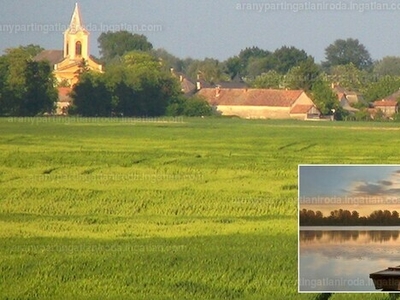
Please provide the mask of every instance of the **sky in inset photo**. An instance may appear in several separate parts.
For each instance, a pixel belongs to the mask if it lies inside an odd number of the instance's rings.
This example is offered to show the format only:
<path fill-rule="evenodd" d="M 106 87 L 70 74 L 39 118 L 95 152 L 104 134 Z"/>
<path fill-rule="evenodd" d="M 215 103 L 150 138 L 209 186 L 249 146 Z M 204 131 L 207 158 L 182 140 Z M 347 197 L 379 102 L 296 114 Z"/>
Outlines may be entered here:
<path fill-rule="evenodd" d="M 400 211 L 400 165 L 305 165 L 299 167 L 299 197 L 300 209 L 305 209 L 320 210 L 326 216 L 332 211 L 338 209 L 356 210 L 362 215 L 366 216 L 375 210 L 396 210 Z"/>

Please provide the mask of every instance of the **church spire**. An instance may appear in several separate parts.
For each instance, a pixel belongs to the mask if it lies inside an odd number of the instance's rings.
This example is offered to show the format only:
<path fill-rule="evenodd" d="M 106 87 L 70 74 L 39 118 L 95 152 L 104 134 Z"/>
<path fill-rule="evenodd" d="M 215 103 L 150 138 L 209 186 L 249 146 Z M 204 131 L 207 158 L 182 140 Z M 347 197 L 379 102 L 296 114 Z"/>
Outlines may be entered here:
<path fill-rule="evenodd" d="M 67 57 L 71 60 L 75 60 L 88 59 L 89 55 L 89 32 L 85 29 L 83 24 L 79 5 L 76 2 L 75 7 L 74 12 L 73 12 L 69 28 L 64 32 L 64 57 Z"/>
<path fill-rule="evenodd" d="M 85 30 L 83 26 L 82 18 L 81 16 L 80 9 L 78 3 L 76 3 L 75 6 L 75 8 L 72 16 L 70 25 L 69 30 L 71 33 L 75 33 L 78 31 Z"/>

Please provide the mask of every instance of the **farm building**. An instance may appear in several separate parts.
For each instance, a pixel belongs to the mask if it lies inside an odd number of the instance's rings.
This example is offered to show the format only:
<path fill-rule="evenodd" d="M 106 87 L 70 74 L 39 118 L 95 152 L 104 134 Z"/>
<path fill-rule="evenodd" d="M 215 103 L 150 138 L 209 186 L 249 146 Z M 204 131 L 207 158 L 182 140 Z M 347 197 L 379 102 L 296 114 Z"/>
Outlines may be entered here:
<path fill-rule="evenodd" d="M 396 100 L 386 99 L 381 99 L 383 100 L 374 101 L 373 104 L 375 110 L 379 110 L 387 117 L 391 117 L 396 113 L 398 112 L 398 104 Z"/>
<path fill-rule="evenodd" d="M 341 107 L 348 112 L 348 113 L 353 114 L 359 111 L 359 109 L 357 109 L 351 106 L 350 102 L 348 99 L 346 94 L 344 93 L 339 93 L 337 94 L 338 100 L 339 102 Z"/>
<path fill-rule="evenodd" d="M 214 88 L 202 88 L 197 94 L 204 97 L 213 108 L 219 113 L 224 116 L 237 116 L 242 118 L 255 119 L 297 119 L 301 120 L 312 119 L 319 119 L 320 113 L 312 101 L 303 90 L 286 90 L 264 89 L 238 88 L 223 88 L 218 86 Z"/>
<path fill-rule="evenodd" d="M 374 111 L 375 113 L 380 110 L 386 118 L 387 117 L 391 117 L 395 114 L 398 113 L 398 101 L 400 98 L 400 89 L 392 94 L 385 97 L 385 98 L 377 100 L 373 102 Z"/>
<path fill-rule="evenodd" d="M 341 86 L 336 84 L 332 84 L 332 88 L 333 92 L 337 94 L 339 96 L 340 95 L 346 99 L 349 106 L 359 103 L 367 104 L 366 103 L 362 94 L 357 92 L 351 91 Z"/>
<path fill-rule="evenodd" d="M 171 69 L 171 73 L 174 77 L 178 79 L 180 84 L 182 93 L 187 97 L 189 97 L 193 95 L 196 91 L 196 86 L 185 74 L 181 72 L 176 72 L 172 67 Z"/>

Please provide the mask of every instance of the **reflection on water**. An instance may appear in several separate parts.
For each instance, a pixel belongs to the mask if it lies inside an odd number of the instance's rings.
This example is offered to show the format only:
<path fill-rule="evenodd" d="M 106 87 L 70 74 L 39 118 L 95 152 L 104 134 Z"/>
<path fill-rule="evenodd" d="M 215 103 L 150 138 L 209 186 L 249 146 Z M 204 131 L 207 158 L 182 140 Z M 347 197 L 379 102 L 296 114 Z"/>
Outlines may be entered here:
<path fill-rule="evenodd" d="M 324 240 L 333 242 L 337 242 L 356 241 L 360 239 L 365 240 L 369 240 L 373 242 L 396 241 L 399 237 L 399 231 L 389 230 L 391 231 L 355 231 L 357 230 L 345 231 L 336 230 L 328 231 L 315 231 L 300 231 L 299 237 L 301 242 Z"/>
<path fill-rule="evenodd" d="M 400 248 L 398 242 L 400 230 L 370 230 L 366 229 L 358 230 L 341 230 L 336 228 L 333 230 L 324 229 L 316 230 L 304 230 L 301 228 L 299 234 L 299 291 L 376 291 L 372 281 L 369 277 L 370 273 L 385 269 L 390 266 L 395 266 L 400 265 Z"/>

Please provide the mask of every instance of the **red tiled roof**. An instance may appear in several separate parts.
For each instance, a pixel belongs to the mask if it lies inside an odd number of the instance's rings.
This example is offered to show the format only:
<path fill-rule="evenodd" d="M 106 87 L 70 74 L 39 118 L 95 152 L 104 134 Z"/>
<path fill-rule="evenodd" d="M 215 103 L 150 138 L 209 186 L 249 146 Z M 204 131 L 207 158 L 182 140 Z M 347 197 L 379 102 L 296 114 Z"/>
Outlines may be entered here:
<path fill-rule="evenodd" d="M 284 90 L 262 89 L 237 89 L 211 88 L 203 88 L 197 93 L 201 96 L 205 97 L 211 105 L 252 106 L 261 106 L 284 107 L 290 107 L 304 92 L 301 90 Z"/>
<path fill-rule="evenodd" d="M 384 99 L 382 100 L 374 101 L 374 105 L 375 107 L 379 106 L 388 107 L 393 106 L 397 106 L 397 101 L 395 100 L 388 100 Z"/>
<path fill-rule="evenodd" d="M 346 94 L 344 93 L 337 93 L 337 94 L 339 101 L 343 99 L 341 98 L 345 98 L 346 96 Z"/>
<path fill-rule="evenodd" d="M 312 107 L 314 107 L 315 106 L 311 104 L 307 105 L 302 105 L 298 104 L 300 105 L 295 105 L 290 112 L 292 114 L 299 114 L 308 113 Z"/>
<path fill-rule="evenodd" d="M 72 88 L 68 87 L 58 87 L 58 101 L 61 102 L 71 102 L 71 97 L 69 95 L 72 90 Z"/>

